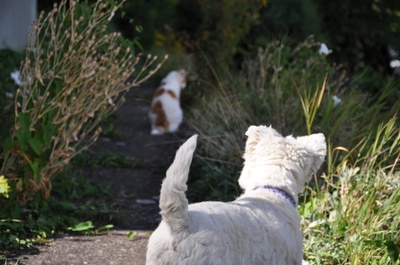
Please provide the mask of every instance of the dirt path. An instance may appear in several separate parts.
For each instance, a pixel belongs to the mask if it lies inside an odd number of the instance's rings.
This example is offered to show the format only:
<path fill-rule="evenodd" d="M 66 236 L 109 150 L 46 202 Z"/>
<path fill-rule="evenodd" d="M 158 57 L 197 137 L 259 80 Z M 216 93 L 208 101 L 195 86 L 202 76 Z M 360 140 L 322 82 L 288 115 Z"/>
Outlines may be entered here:
<path fill-rule="evenodd" d="M 120 264 L 143 265 L 145 261 L 145 255 L 149 231 L 154 230 L 160 221 L 158 205 L 158 199 L 161 182 L 165 175 L 166 170 L 172 161 L 177 148 L 189 134 L 183 128 L 179 133 L 160 136 L 153 136 L 149 134 L 150 127 L 147 117 L 151 98 L 154 88 L 139 87 L 131 90 L 124 105 L 117 112 L 117 117 L 113 124 L 116 131 L 122 133 L 122 138 L 118 140 L 102 137 L 90 148 L 94 154 L 115 153 L 139 159 L 142 166 L 125 168 L 101 168 L 87 172 L 87 178 L 118 191 L 113 200 L 117 200 L 120 204 L 124 204 L 129 211 L 130 216 L 124 224 L 112 231 L 93 236 L 66 236 L 53 240 L 47 245 L 34 248 L 28 253 L 13 258 L 14 263 L 10 262 L 6 264 L 18 264 L 41 265 L 95 265 Z M 133 230 L 138 233 L 133 240 L 127 241 L 127 234 Z"/>

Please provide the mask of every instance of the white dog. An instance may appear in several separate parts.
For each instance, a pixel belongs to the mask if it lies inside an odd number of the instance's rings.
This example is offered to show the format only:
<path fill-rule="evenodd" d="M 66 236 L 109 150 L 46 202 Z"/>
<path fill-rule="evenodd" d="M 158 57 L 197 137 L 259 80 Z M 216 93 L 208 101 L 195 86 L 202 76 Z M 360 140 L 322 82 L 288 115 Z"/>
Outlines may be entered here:
<path fill-rule="evenodd" d="M 186 70 L 171 71 L 161 82 L 160 87 L 155 92 L 149 113 L 149 117 L 151 125 L 151 134 L 156 135 L 177 131 L 177 130 L 183 119 L 183 112 L 180 105 L 180 91 L 186 87 Z"/>
<path fill-rule="evenodd" d="M 234 201 L 229 203 L 217 202 L 204 202 L 189 205 L 185 195 L 187 178 L 191 161 L 196 145 L 197 134 L 193 136 L 180 147 L 172 164 L 168 170 L 161 189 L 160 203 L 162 222 L 149 239 L 146 265 L 231 265 L 302 264 L 302 238 L 299 215 L 296 210 L 297 196 L 302 190 L 306 181 L 310 180 L 312 173 L 317 171 L 324 160 L 326 153 L 326 144 L 323 134 L 316 134 L 295 138 L 291 136 L 283 137 L 272 128 L 263 126 L 251 126 L 246 133 L 248 137 L 244 157 L 244 167 L 238 183 L 244 190 L 244 194 Z"/>

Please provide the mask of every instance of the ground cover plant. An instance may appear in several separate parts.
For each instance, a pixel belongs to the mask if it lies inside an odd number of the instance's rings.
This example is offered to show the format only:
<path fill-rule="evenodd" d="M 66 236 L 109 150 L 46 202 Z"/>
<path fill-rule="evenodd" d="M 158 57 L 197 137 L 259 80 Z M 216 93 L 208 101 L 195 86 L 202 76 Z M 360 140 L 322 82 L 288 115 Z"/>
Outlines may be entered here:
<path fill-rule="evenodd" d="M 229 200 L 239 195 L 240 191 L 237 184 L 242 162 L 241 156 L 245 140 L 244 133 L 249 125 L 270 124 L 284 134 L 299 135 L 320 132 L 325 134 L 329 148 L 325 167 L 318 173 L 300 198 L 301 204 L 298 209 L 302 219 L 302 227 L 305 237 L 304 244 L 305 258 L 313 264 L 400 264 L 400 211 L 400 177 L 399 172 L 400 136 L 398 115 L 399 102 L 390 100 L 398 97 L 397 86 L 399 82 L 389 78 L 378 94 L 372 96 L 363 92 L 362 85 L 363 72 L 358 75 L 348 75 L 344 68 L 331 64 L 324 55 L 318 53 L 320 45 L 310 38 L 300 43 L 291 43 L 289 39 L 271 42 L 259 50 L 257 57 L 245 61 L 240 72 L 233 70 L 215 74 L 216 83 L 200 82 L 201 89 L 205 91 L 202 102 L 192 108 L 188 122 L 201 136 L 191 178 L 192 201 L 202 201 L 206 199 Z"/>
<path fill-rule="evenodd" d="M 2 231 L 0 239 L 0 248 L 12 248 L 21 245 L 30 245 L 33 241 L 29 237 L 38 239 L 45 238 L 56 231 L 56 227 L 70 225 L 77 220 L 56 220 L 45 216 L 52 213 L 51 207 L 60 209 L 75 208 L 70 204 L 60 201 L 57 208 L 57 202 L 52 204 L 51 192 L 54 178 L 69 178 L 71 174 L 61 174 L 75 157 L 94 143 L 101 132 L 100 123 L 120 106 L 124 101 L 124 95 L 132 86 L 136 86 L 145 81 L 160 68 L 162 60 L 157 61 L 150 55 L 140 62 L 140 57 L 135 52 L 134 42 L 125 39 L 118 33 L 109 31 L 109 25 L 114 15 L 121 7 L 124 1 L 97 1 L 93 4 L 71 0 L 63 0 L 47 13 L 41 13 L 36 24 L 33 25 L 29 43 L 20 71 L 20 84 L 14 95 L 14 101 L 12 115 L 14 121 L 2 145 L 0 177 L 0 227 Z M 90 228 L 89 224 L 76 229 Z"/>

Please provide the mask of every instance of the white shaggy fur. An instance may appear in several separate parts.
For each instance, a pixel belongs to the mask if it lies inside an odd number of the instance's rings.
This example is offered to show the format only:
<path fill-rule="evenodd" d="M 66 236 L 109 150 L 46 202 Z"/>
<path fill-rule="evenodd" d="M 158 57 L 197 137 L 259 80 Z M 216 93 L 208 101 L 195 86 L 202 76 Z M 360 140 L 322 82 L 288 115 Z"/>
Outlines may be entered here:
<path fill-rule="evenodd" d="M 168 170 L 161 189 L 160 203 L 162 222 L 149 239 L 146 265 L 240 265 L 293 264 L 302 265 L 302 239 L 299 216 L 291 200 L 297 202 L 297 195 L 303 188 L 306 181 L 310 180 L 312 173 L 318 170 L 326 154 L 326 144 L 323 134 L 316 134 L 295 138 L 291 136 L 283 137 L 272 128 L 263 126 L 251 126 L 246 133 L 248 137 L 244 157 L 244 167 L 238 183 L 244 190 L 244 194 L 234 201 L 229 203 L 215 202 L 203 202 L 189 205 L 185 195 L 190 164 L 196 145 L 197 135 L 192 136 L 178 150 L 174 161 Z M 265 186 L 276 188 L 279 192 L 272 191 Z"/>
<path fill-rule="evenodd" d="M 156 135 L 177 131 L 178 128 L 182 122 L 183 118 L 183 112 L 180 105 L 180 96 L 181 90 L 185 88 L 186 84 L 186 70 L 171 71 L 161 82 L 160 87 L 155 92 L 149 113 L 149 118 L 151 125 L 151 134 Z"/>

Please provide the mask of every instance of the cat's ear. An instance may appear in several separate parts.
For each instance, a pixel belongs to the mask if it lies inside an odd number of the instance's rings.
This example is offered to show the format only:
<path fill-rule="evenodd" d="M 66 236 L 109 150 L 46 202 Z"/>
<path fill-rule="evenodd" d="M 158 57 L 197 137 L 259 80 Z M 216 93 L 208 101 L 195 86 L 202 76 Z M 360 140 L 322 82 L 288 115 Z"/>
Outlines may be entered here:
<path fill-rule="evenodd" d="M 187 72 L 183 69 L 182 69 L 179 71 L 182 76 L 186 76 L 187 74 Z"/>
<path fill-rule="evenodd" d="M 181 89 L 184 89 L 186 86 L 186 80 L 187 72 L 183 69 L 182 68 L 179 72 L 181 76 Z"/>

